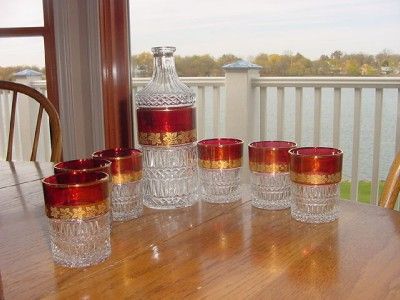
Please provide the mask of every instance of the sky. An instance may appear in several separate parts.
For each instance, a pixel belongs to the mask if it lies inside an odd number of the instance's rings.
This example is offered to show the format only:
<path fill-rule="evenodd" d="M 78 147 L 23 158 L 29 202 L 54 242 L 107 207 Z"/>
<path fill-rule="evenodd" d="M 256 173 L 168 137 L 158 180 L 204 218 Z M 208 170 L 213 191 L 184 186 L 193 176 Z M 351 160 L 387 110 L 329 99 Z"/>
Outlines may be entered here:
<path fill-rule="evenodd" d="M 386 48 L 394 52 L 400 53 L 400 0 L 267 0 L 170 0 L 166 1 L 154 0 L 133 0 L 131 4 L 131 45 L 133 53 L 149 51 L 152 46 L 169 44 L 177 47 L 177 53 L 183 55 L 208 53 L 217 56 L 227 53 L 231 53 L 244 57 L 252 56 L 262 53 L 299 53 L 316 60 L 322 54 L 329 54 L 338 49 L 347 53 L 360 52 L 375 54 Z"/>
<path fill-rule="evenodd" d="M 209 54 L 217 57 L 225 53 L 231 53 L 246 59 L 261 53 L 300 53 L 309 58 L 316 59 L 323 54 L 329 54 L 336 50 L 341 50 L 346 53 L 361 53 L 376 54 L 385 49 L 400 54 L 400 0 L 228 0 L 131 0 L 130 14 L 131 24 L 131 52 L 134 54 L 150 50 L 152 46 L 167 45 L 176 46 L 178 55 Z M 43 43 L 42 38 L 0 38 L 0 67 L 19 64 L 44 66 Z M 0 0 L 0 27 L 8 26 L 42 26 L 41 0 Z"/>

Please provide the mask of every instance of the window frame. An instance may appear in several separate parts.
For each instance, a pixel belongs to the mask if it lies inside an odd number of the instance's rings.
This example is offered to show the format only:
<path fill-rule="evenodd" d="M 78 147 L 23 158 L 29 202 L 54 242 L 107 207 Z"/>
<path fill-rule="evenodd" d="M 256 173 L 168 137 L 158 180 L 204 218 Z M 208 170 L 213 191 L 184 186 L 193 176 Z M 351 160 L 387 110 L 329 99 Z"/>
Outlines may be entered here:
<path fill-rule="evenodd" d="M 57 71 L 56 54 L 55 43 L 54 28 L 53 5 L 52 0 L 43 0 L 43 26 L 33 27 L 20 27 L 0 28 L 0 38 L 21 37 L 32 37 L 39 36 L 43 37 L 44 45 L 45 65 L 47 92 L 47 97 L 55 107 L 59 113 L 59 101 L 58 92 Z"/>
<path fill-rule="evenodd" d="M 99 0 L 99 6 L 100 28 L 100 37 L 102 76 L 103 107 L 104 115 L 104 130 L 105 144 L 106 148 L 123 147 L 132 147 L 134 130 L 132 116 L 131 78 L 130 69 L 130 37 L 129 33 L 130 29 L 129 14 L 129 0 Z"/>

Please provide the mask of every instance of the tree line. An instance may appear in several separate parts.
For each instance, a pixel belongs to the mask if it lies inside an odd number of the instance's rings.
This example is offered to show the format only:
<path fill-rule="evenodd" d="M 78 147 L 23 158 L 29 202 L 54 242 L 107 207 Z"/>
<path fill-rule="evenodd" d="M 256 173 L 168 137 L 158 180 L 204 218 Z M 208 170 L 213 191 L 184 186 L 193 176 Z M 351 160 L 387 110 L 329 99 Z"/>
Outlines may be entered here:
<path fill-rule="evenodd" d="M 328 55 L 321 55 L 319 59 L 315 60 L 310 60 L 299 53 L 295 54 L 270 54 L 262 53 L 248 60 L 262 67 L 260 72 L 261 76 L 389 76 L 400 76 L 400 55 L 391 53 L 385 50 L 376 55 L 372 55 L 360 53 L 354 54 L 346 54 L 341 51 L 337 50 Z M 175 60 L 177 71 L 180 76 L 196 77 L 197 76 L 223 76 L 224 72 L 222 66 L 234 62 L 241 58 L 232 54 L 225 54 L 216 58 L 210 55 L 202 55 L 182 56 L 176 55 Z M 148 77 L 152 75 L 153 61 L 152 53 L 146 52 L 132 56 L 132 66 L 133 76 L 138 77 Z"/>
<path fill-rule="evenodd" d="M 356 54 L 346 54 L 341 51 L 337 50 L 328 55 L 321 55 L 319 59 L 315 60 L 311 60 L 298 53 L 294 55 L 290 53 L 282 54 L 272 54 L 262 53 L 254 57 L 246 58 L 250 61 L 262 67 L 260 72 L 261 76 L 400 76 L 400 55 L 392 53 L 386 50 L 376 55 L 372 55 L 360 53 Z M 223 66 L 236 61 L 241 58 L 232 54 L 225 54 L 219 57 L 214 57 L 208 54 L 202 55 L 182 56 L 176 55 L 175 60 L 177 71 L 180 76 L 190 77 L 205 76 L 224 76 Z M 153 67 L 153 56 L 149 51 L 132 56 L 132 76 L 137 77 L 147 77 L 151 76 Z M 13 74 L 25 69 L 31 69 L 45 73 L 44 69 L 36 66 L 19 65 L 21 66 L 0 67 L 0 80 L 13 80 Z"/>

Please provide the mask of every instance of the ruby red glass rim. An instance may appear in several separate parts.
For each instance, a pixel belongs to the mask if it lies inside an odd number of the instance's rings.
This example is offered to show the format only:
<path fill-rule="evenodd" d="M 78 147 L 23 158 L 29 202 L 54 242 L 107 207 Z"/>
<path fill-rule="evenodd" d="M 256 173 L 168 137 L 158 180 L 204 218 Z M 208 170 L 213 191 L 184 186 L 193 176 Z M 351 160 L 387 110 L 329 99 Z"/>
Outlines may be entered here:
<path fill-rule="evenodd" d="M 145 108 L 141 108 L 137 109 L 138 124 L 138 129 L 139 133 L 150 133 L 173 132 L 194 130 L 196 127 L 196 107 L 189 107 L 169 108 L 161 109 Z"/>
<path fill-rule="evenodd" d="M 257 141 L 250 143 L 248 146 L 251 148 L 257 149 L 274 150 L 281 150 L 288 149 L 288 150 L 292 148 L 297 147 L 297 144 L 295 142 L 283 141 Z"/>
<path fill-rule="evenodd" d="M 107 173 L 98 171 L 90 172 L 84 172 L 81 170 L 76 170 L 76 171 L 61 173 L 46 177 L 42 179 L 42 183 L 47 186 L 56 187 L 77 187 L 90 186 L 100 184 L 109 181 L 109 176 Z"/>
<path fill-rule="evenodd" d="M 161 112 L 179 112 L 183 110 L 189 111 L 189 112 L 197 108 L 192 106 L 188 106 L 186 107 L 167 107 L 163 108 L 159 107 L 151 108 L 153 107 L 141 107 L 136 110 L 138 110 L 142 111 Z"/>
<path fill-rule="evenodd" d="M 343 151 L 339 149 L 330 147 L 297 147 L 299 148 L 294 148 L 290 150 L 289 149 L 289 154 L 294 157 L 311 157 L 315 158 L 332 157 L 339 156 L 343 155 Z"/>
<path fill-rule="evenodd" d="M 102 159 L 86 158 L 84 159 L 80 159 L 61 162 L 58 163 L 54 165 L 54 169 L 60 171 L 75 171 L 73 170 L 82 171 L 91 171 L 100 170 L 111 166 L 111 161 L 110 161 L 106 159 Z"/>
<path fill-rule="evenodd" d="M 205 139 L 198 142 L 198 146 L 199 145 L 202 147 L 223 147 L 228 146 L 242 145 L 243 143 L 243 141 L 239 139 L 233 138 L 214 138 L 212 139 Z"/>
<path fill-rule="evenodd" d="M 116 160 L 125 159 L 133 157 L 138 157 L 142 156 L 142 152 L 140 150 L 131 148 L 112 148 L 108 149 L 97 151 L 93 153 L 92 157 L 96 158 L 100 158 L 112 160 Z"/>

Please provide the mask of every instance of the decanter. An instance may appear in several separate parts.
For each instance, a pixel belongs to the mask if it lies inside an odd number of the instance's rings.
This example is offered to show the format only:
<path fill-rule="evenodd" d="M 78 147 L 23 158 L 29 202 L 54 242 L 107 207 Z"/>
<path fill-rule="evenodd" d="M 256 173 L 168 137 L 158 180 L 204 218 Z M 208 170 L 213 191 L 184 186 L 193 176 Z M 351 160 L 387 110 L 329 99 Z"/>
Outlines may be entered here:
<path fill-rule="evenodd" d="M 193 204 L 196 199 L 196 193 L 198 182 L 196 139 L 196 127 L 195 94 L 184 84 L 179 80 L 175 67 L 173 53 L 177 50 L 173 47 L 152 47 L 154 67 L 151 81 L 141 90 L 136 95 L 138 130 L 138 138 L 143 154 L 143 165 L 144 179 L 143 184 L 144 204 L 150 208 L 163 209 L 169 209 L 189 206 Z"/>

